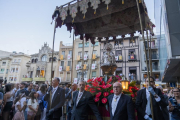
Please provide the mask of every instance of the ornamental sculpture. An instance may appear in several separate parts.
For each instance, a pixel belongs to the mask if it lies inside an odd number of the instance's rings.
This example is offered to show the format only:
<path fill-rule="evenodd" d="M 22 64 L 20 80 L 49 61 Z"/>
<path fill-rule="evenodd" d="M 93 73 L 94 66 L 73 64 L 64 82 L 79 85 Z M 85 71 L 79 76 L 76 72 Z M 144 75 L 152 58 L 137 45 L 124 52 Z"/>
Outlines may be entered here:
<path fill-rule="evenodd" d="M 114 71 L 116 70 L 117 66 L 115 62 L 115 56 L 112 50 L 113 48 L 112 44 L 108 43 L 105 45 L 105 52 L 103 54 L 101 64 L 101 68 L 104 74 L 113 75 Z"/>

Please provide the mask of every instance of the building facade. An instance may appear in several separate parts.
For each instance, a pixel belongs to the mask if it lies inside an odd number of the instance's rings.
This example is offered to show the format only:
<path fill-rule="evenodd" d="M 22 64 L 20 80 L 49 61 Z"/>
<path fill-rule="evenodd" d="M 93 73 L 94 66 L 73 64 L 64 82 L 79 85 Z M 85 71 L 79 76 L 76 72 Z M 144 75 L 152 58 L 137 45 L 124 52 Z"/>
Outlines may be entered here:
<path fill-rule="evenodd" d="M 62 40 L 60 43 L 59 52 L 59 57 L 58 55 L 59 59 L 57 67 L 58 65 L 58 69 L 56 73 L 56 76 L 60 78 L 62 84 L 65 83 L 69 83 L 71 82 L 72 66 L 72 44 L 63 44 Z"/>
<path fill-rule="evenodd" d="M 74 45 L 73 58 L 74 56 L 73 71 L 74 71 L 73 74 L 74 81 L 83 80 L 87 81 L 87 80 L 92 78 L 99 77 L 100 75 L 100 45 L 98 41 L 96 41 L 94 45 L 94 49 L 93 50 L 93 45 L 90 41 L 84 42 L 84 49 L 83 46 L 83 41 L 79 39 L 77 39 L 74 41 Z M 83 48 L 84 50 L 84 56 L 83 53 Z M 91 67 L 91 72 L 90 70 Z M 84 65 L 83 63 L 84 61 Z"/>
<path fill-rule="evenodd" d="M 21 76 L 23 76 L 22 81 L 37 83 L 44 83 L 46 81 L 51 81 L 52 78 L 53 78 L 56 77 L 55 74 L 58 70 L 58 66 L 59 51 L 54 51 L 54 56 L 52 59 L 52 49 L 46 44 L 48 43 L 44 43 L 44 44 L 40 50 L 39 48 L 39 53 L 31 55 L 31 57 L 30 61 L 26 63 L 27 71 L 26 73 Z M 53 62 L 52 77 L 51 79 L 51 62 L 53 60 Z"/>
<path fill-rule="evenodd" d="M 118 39 L 114 40 L 109 40 L 109 44 L 110 42 L 113 46 L 113 51 L 116 57 L 116 60 L 117 68 L 114 74 L 115 75 L 124 75 L 124 77 L 131 81 L 131 80 L 135 80 L 139 82 L 141 81 L 140 70 L 140 58 L 139 47 L 138 36 L 134 36 L 136 37 L 131 37 Z M 100 46 L 101 52 L 100 56 L 102 60 L 102 56 L 105 50 L 104 47 L 106 45 L 106 41 L 102 41 Z M 101 74 L 102 76 L 102 72 L 101 70 Z"/>
<path fill-rule="evenodd" d="M 20 52 L 21 53 L 19 53 L 14 52 L 9 55 L 0 59 L 0 77 L 4 79 L 5 80 L 7 80 L 7 83 L 14 83 L 21 82 L 22 80 L 23 75 L 26 74 L 26 63 L 30 61 L 30 56 Z"/>

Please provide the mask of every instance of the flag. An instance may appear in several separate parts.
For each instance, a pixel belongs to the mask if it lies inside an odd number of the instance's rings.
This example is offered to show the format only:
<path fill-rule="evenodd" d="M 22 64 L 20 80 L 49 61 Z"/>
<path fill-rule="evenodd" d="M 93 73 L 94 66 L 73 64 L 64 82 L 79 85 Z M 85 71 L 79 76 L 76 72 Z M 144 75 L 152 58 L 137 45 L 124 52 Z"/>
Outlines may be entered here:
<path fill-rule="evenodd" d="M 59 66 L 59 71 L 62 71 L 62 66 Z"/>
<path fill-rule="evenodd" d="M 71 55 L 69 53 L 68 56 L 68 60 L 71 59 Z"/>
<path fill-rule="evenodd" d="M 89 56 L 85 55 L 84 56 L 84 60 L 87 60 L 87 57 Z"/>
<path fill-rule="evenodd" d="M 117 62 L 119 57 L 117 55 L 116 57 L 115 55 L 115 59 Z"/>
<path fill-rule="evenodd" d="M 93 53 L 93 59 L 97 58 L 96 57 L 95 53 L 94 55 Z"/>
<path fill-rule="evenodd" d="M 80 55 L 78 55 L 77 58 L 77 60 L 80 60 Z"/>
<path fill-rule="evenodd" d="M 82 69 L 86 69 L 86 64 L 84 64 L 84 68 Z"/>
<path fill-rule="evenodd" d="M 63 55 L 60 55 L 60 60 L 63 60 Z"/>
<path fill-rule="evenodd" d="M 76 65 L 76 70 L 79 70 L 79 65 Z"/>
<path fill-rule="evenodd" d="M 69 71 L 70 70 L 70 66 L 66 66 L 66 71 Z"/>
<path fill-rule="evenodd" d="M 76 83 L 77 85 L 78 79 L 79 78 L 74 78 L 74 83 Z"/>
<path fill-rule="evenodd" d="M 92 69 L 95 69 L 95 66 L 97 65 L 93 64 L 92 65 Z"/>
<path fill-rule="evenodd" d="M 122 56 L 119 56 L 119 60 L 122 60 Z"/>

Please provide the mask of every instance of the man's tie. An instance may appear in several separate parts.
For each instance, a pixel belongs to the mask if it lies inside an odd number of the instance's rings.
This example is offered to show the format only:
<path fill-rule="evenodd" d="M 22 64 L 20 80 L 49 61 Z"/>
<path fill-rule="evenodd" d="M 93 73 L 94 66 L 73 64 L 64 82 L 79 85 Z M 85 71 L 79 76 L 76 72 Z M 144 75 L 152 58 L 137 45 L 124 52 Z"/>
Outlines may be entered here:
<path fill-rule="evenodd" d="M 118 96 L 115 96 L 113 100 L 112 109 L 112 111 L 113 117 L 116 109 Z"/>
<path fill-rule="evenodd" d="M 82 93 L 81 91 L 78 96 L 77 102 L 76 105 L 77 105 L 81 97 Z"/>

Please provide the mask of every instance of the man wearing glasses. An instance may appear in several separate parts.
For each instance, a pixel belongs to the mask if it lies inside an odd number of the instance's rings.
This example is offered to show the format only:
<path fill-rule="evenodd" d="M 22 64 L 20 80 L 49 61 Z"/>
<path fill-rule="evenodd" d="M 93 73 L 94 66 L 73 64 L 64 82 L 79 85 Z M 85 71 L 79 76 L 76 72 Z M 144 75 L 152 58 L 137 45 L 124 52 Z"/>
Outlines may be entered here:
<path fill-rule="evenodd" d="M 110 120 L 135 120 L 135 114 L 134 107 L 131 97 L 123 94 L 121 93 L 122 91 L 122 87 L 121 83 L 117 82 L 116 81 L 113 85 L 113 88 L 114 94 L 113 94 L 109 96 L 108 97 L 108 101 L 110 113 Z"/>
<path fill-rule="evenodd" d="M 150 77 L 150 85 L 147 77 L 146 82 L 146 88 L 139 90 L 137 93 L 136 101 L 136 105 L 138 120 L 152 120 L 151 106 L 150 99 L 150 94 L 152 95 L 153 111 L 154 115 L 154 119 L 157 120 L 163 120 L 163 116 L 162 112 L 160 108 L 166 107 L 168 105 L 165 102 L 162 92 L 158 89 L 154 87 L 155 83 L 155 79 L 152 77 Z"/>

